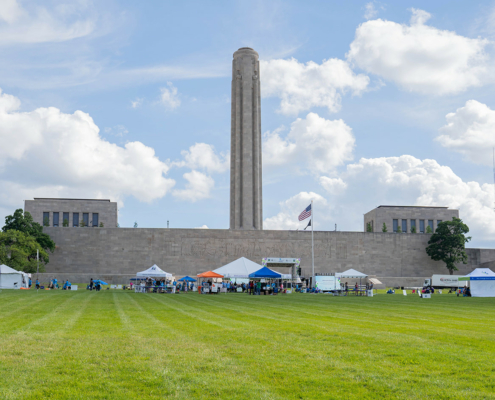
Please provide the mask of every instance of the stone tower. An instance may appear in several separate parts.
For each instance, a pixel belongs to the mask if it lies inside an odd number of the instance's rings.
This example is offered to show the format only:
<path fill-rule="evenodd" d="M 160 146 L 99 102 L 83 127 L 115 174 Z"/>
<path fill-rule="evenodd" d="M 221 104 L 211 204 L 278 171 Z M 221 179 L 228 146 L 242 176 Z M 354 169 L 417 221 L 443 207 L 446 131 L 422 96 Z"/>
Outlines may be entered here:
<path fill-rule="evenodd" d="M 261 230 L 263 218 L 262 213 L 262 165 L 261 142 L 259 56 L 257 52 L 250 48 L 242 47 L 233 54 L 232 81 L 231 142 L 231 181 L 230 204 L 230 229 Z"/>

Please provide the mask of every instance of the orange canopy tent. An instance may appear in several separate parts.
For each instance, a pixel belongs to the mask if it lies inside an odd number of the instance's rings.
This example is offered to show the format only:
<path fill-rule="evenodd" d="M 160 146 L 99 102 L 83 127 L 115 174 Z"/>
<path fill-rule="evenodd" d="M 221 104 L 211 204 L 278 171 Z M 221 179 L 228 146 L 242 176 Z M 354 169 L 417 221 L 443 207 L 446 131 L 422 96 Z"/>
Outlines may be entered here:
<path fill-rule="evenodd" d="M 198 278 L 223 278 L 224 276 L 211 271 L 208 271 L 197 275 Z"/>

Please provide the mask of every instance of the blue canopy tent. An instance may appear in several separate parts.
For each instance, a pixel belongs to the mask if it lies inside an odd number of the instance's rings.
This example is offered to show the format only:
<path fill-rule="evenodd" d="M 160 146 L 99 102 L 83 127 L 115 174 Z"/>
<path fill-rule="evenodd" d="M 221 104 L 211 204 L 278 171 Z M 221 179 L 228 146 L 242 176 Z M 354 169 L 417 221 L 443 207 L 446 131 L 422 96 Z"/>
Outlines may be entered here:
<path fill-rule="evenodd" d="M 279 279 L 283 276 L 282 275 L 266 267 L 264 267 L 259 270 L 249 274 L 249 278 L 262 278 L 275 279 Z"/>
<path fill-rule="evenodd" d="M 186 276 L 178 280 L 180 282 L 196 282 L 196 279 L 193 278 L 188 276 Z"/>

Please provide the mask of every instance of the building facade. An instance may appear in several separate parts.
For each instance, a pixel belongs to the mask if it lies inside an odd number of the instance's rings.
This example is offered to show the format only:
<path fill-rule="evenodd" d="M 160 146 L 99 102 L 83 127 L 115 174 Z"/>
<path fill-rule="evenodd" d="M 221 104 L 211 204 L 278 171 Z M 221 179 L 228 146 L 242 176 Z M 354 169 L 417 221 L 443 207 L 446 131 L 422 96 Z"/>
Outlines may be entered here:
<path fill-rule="evenodd" d="M 34 221 L 39 223 L 44 226 L 59 228 L 62 227 L 101 227 L 116 228 L 118 225 L 118 214 L 117 203 L 109 200 L 91 199 L 72 199 L 50 198 L 34 198 L 34 200 L 25 200 L 24 212 L 29 212 L 32 216 Z"/>
<path fill-rule="evenodd" d="M 382 205 L 370 211 L 364 215 L 364 232 L 382 232 L 384 223 L 388 232 L 396 233 L 399 231 L 403 233 L 427 233 L 429 226 L 433 234 L 440 222 L 450 220 L 454 217 L 459 218 L 459 210 L 451 209 L 447 207 L 400 206 L 384 206 Z"/>

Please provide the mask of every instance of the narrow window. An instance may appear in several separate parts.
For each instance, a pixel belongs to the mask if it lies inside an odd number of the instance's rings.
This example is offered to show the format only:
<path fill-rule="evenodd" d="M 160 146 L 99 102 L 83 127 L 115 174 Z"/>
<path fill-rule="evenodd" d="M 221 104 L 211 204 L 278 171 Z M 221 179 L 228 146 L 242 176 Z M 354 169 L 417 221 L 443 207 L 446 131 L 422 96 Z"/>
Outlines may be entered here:
<path fill-rule="evenodd" d="M 415 219 L 411 219 L 410 221 L 411 233 L 415 233 L 417 232 L 416 229 L 416 221 Z"/>
<path fill-rule="evenodd" d="M 78 227 L 79 225 L 79 213 L 73 213 L 73 227 Z"/>
<path fill-rule="evenodd" d="M 398 229 L 398 219 L 393 219 L 393 232 L 396 233 Z"/>
<path fill-rule="evenodd" d="M 53 225 L 54 227 L 58 227 L 59 225 L 59 212 L 54 212 L 53 215 Z"/>
<path fill-rule="evenodd" d="M 407 220 L 403 219 L 402 222 L 402 231 L 403 233 L 407 233 Z"/>
<path fill-rule="evenodd" d="M 99 214 L 97 213 L 93 213 L 92 216 L 93 217 L 92 220 L 93 225 L 91 226 L 95 227 L 98 227 L 99 225 Z"/>
<path fill-rule="evenodd" d="M 69 214 L 68 212 L 64 212 L 63 215 L 63 225 L 64 227 L 68 227 L 69 225 Z"/>
<path fill-rule="evenodd" d="M 43 226 L 49 226 L 50 221 L 49 218 L 49 212 L 43 212 Z"/>
<path fill-rule="evenodd" d="M 433 220 L 428 220 L 428 225 L 430 228 L 433 233 Z"/>
<path fill-rule="evenodd" d="M 419 226 L 420 228 L 420 233 L 425 233 L 425 222 L 424 220 L 420 220 Z"/>
<path fill-rule="evenodd" d="M 84 225 L 85 227 L 89 226 L 89 213 L 83 213 L 83 219 Z"/>

